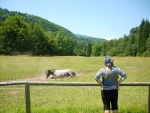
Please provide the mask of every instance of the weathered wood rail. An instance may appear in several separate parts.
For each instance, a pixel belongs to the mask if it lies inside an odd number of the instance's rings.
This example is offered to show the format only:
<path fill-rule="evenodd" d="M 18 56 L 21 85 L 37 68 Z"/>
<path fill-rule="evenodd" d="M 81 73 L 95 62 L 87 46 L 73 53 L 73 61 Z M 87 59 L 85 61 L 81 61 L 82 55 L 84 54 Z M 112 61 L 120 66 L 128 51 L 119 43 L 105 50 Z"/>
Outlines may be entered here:
<path fill-rule="evenodd" d="M 100 86 L 96 83 L 90 82 L 50 82 L 34 81 L 13 81 L 11 82 L 0 82 L 0 86 L 15 85 L 25 85 L 25 91 L 26 107 L 26 113 L 31 113 L 31 109 L 30 96 L 30 85 L 42 85 L 57 86 Z M 150 113 L 150 82 L 123 82 L 125 83 L 121 83 L 120 86 L 147 86 L 149 88 L 148 91 L 148 113 Z"/>

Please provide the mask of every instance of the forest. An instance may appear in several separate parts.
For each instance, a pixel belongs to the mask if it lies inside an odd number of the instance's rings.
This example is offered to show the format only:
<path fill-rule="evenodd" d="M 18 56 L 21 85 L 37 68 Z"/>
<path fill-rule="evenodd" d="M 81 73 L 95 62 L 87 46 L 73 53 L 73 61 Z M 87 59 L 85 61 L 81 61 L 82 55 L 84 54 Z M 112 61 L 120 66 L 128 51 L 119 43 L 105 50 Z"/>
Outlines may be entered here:
<path fill-rule="evenodd" d="M 13 11 L 8 11 L 10 10 L 0 8 L 0 54 L 3 55 L 27 55 L 46 56 L 44 55 L 51 56 L 88 56 L 86 57 L 95 56 L 104 56 L 108 55 L 113 56 L 139 56 L 150 57 L 150 24 L 149 20 L 145 19 L 142 19 L 140 25 L 136 27 L 131 28 L 130 32 L 127 36 L 126 34 L 122 37 L 118 37 L 118 39 L 108 40 L 107 40 L 100 38 L 96 38 L 90 37 L 92 38 L 87 38 L 79 37 L 77 36 L 67 29 L 61 26 L 40 17 L 24 13 Z"/>

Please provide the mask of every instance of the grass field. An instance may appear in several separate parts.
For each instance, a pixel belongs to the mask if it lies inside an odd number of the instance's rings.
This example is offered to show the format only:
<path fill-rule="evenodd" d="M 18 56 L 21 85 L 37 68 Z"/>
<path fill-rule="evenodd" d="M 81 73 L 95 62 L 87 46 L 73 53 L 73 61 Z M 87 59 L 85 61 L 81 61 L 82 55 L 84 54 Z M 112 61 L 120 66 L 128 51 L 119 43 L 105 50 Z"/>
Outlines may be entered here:
<path fill-rule="evenodd" d="M 39 57 L 17 56 L 0 56 L 0 81 L 25 80 L 47 81 L 77 82 L 94 82 L 94 76 L 98 70 L 104 66 L 103 62 L 103 57 L 77 57 L 79 56 L 74 57 L 70 56 L 52 57 Z M 45 86 L 31 86 L 31 109 L 33 113 L 103 113 L 103 108 L 100 95 L 100 91 L 99 87 L 79 87 Z M 148 93 L 148 87 L 131 87 L 120 87 L 119 94 L 119 113 L 147 113 Z M 114 57 L 115 65 L 119 67 L 127 73 L 128 77 L 125 82 L 150 82 L 150 69 L 149 71 L 150 63 L 150 58 L 140 57 Z M 0 86 L 0 113 L 25 113 L 25 104 L 24 89 L 24 85 L 17 85 L 13 86 Z M 77 77 L 68 78 L 53 80 L 50 79 L 46 80 L 44 74 L 46 70 L 51 68 L 60 69 L 72 69 L 77 72 Z"/>

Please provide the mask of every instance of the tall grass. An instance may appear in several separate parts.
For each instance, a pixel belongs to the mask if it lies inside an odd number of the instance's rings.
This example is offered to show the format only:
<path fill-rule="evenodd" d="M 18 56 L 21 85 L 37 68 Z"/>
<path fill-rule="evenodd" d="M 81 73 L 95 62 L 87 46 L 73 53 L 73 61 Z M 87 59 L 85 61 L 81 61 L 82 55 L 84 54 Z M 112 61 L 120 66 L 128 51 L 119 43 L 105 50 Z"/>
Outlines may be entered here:
<path fill-rule="evenodd" d="M 4 81 L 17 80 L 26 78 L 30 77 L 34 77 L 38 75 L 44 76 L 45 71 L 50 68 L 61 69 L 67 69 L 67 68 L 75 70 L 79 76 L 70 78 L 58 79 L 52 81 L 77 82 L 95 82 L 93 78 L 96 73 L 100 68 L 104 67 L 103 61 L 103 57 L 72 57 L 68 56 L 60 57 L 43 57 L 11 56 L 0 56 L 0 81 Z M 31 109 L 33 113 L 103 113 L 103 106 L 101 101 L 100 92 L 100 87 L 71 87 L 53 86 L 31 86 Z M 147 113 L 148 93 L 148 87 L 141 87 L 137 86 L 131 87 L 120 87 L 119 94 L 119 113 Z M 127 73 L 128 77 L 125 82 L 150 82 L 150 69 L 149 71 L 150 63 L 149 65 L 150 58 L 134 57 L 114 57 L 115 65 L 121 68 Z M 24 88 L 21 84 L 16 86 L 6 86 L 0 87 L 0 113 L 24 113 L 25 111 Z M 49 78 L 46 82 L 47 81 L 51 81 Z"/>

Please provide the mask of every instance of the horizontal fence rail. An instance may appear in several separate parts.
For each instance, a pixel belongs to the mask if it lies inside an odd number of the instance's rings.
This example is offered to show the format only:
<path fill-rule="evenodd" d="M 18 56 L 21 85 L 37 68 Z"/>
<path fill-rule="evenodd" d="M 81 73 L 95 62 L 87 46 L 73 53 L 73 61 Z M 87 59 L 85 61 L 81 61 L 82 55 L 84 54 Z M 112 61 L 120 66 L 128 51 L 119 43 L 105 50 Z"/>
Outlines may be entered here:
<path fill-rule="evenodd" d="M 37 85 L 47 85 L 62 86 L 99 86 L 96 82 L 92 83 L 94 82 L 49 82 L 35 81 L 11 81 L 9 82 L 0 82 L 0 86 L 13 85 L 20 85 L 24 84 Z M 119 85 L 121 86 L 150 86 L 150 82 L 124 82 Z"/>
<path fill-rule="evenodd" d="M 0 86 L 16 85 L 25 85 L 25 91 L 26 107 L 26 113 L 31 113 L 31 109 L 30 96 L 30 85 L 43 85 L 58 86 L 99 86 L 99 84 L 91 82 L 50 82 L 34 81 L 10 81 L 8 82 L 0 82 Z M 121 86 L 147 86 L 149 87 L 148 92 L 148 113 L 150 113 L 150 82 L 124 82 L 119 85 Z"/>

